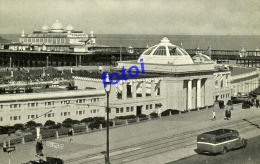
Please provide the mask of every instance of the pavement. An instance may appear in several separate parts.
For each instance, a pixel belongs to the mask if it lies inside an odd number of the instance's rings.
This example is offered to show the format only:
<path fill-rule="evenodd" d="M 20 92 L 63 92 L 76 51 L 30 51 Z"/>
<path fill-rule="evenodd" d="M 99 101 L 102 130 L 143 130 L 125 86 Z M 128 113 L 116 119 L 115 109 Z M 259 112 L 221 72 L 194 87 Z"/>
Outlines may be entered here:
<path fill-rule="evenodd" d="M 158 119 L 118 127 L 110 129 L 110 146 L 111 156 L 121 153 L 133 151 L 134 149 L 138 149 L 138 143 L 148 142 L 149 141 L 159 139 L 163 137 L 168 137 L 174 135 L 218 125 L 221 126 L 224 124 L 232 121 L 241 120 L 245 118 L 256 117 L 260 116 L 260 108 L 241 109 L 241 105 L 234 107 L 231 120 L 224 120 L 225 109 L 216 109 L 216 120 L 212 122 L 212 112 L 213 108 L 190 112 L 190 113 L 165 117 Z M 106 131 L 104 130 L 91 133 L 87 133 L 73 136 L 71 143 L 67 137 L 46 141 L 44 141 L 44 147 L 43 152 L 46 156 L 57 157 L 66 160 L 77 158 L 93 154 L 100 154 L 100 158 L 102 156 L 100 152 L 106 151 Z M 171 151 L 137 160 L 133 163 L 165 163 L 183 158 L 194 154 L 194 146 L 189 147 L 184 147 L 180 149 Z M 17 164 L 39 159 L 39 158 L 35 156 L 35 149 L 36 141 L 23 144 L 16 145 L 16 151 L 11 153 L 11 163 Z M 260 130 L 254 131 L 241 135 L 245 138 L 251 138 L 260 135 Z M 0 152 L 1 163 L 8 163 L 8 153 Z M 49 147 L 50 143 L 62 144 L 62 149 L 58 145 L 57 148 Z"/>

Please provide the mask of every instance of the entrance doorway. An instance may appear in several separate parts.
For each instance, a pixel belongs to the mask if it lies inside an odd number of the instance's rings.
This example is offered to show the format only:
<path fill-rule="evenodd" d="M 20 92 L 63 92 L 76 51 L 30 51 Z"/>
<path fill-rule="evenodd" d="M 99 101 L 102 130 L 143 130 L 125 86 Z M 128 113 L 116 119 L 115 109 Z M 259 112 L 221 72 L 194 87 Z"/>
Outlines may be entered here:
<path fill-rule="evenodd" d="M 137 116 L 141 114 L 142 114 L 142 106 L 137 106 L 136 110 L 136 114 Z"/>

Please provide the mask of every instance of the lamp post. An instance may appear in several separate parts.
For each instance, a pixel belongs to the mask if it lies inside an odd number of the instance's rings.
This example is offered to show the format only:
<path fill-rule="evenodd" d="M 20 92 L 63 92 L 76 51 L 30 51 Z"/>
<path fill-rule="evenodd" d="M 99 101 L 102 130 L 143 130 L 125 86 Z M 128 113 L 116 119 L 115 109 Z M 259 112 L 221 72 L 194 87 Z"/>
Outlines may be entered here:
<path fill-rule="evenodd" d="M 106 109 L 107 117 L 107 143 L 106 147 L 107 145 L 106 150 L 107 148 L 105 157 L 106 158 L 105 161 L 106 164 L 110 164 L 109 157 L 109 114 L 110 110 L 109 105 L 109 95 L 111 88 L 111 84 L 110 82 L 108 72 L 106 75 L 106 85 L 105 89 L 107 97 L 107 105 Z"/>

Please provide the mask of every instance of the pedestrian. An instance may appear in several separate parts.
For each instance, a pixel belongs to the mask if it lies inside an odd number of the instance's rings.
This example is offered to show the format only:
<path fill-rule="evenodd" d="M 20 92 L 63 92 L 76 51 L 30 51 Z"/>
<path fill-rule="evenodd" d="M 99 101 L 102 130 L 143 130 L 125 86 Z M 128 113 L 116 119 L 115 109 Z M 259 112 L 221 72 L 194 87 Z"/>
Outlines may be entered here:
<path fill-rule="evenodd" d="M 225 120 L 228 120 L 228 110 L 226 110 L 225 113 Z"/>
<path fill-rule="evenodd" d="M 42 153 L 43 148 L 43 144 L 41 139 L 38 139 L 36 145 L 36 154 L 39 158 L 39 156 L 44 156 L 43 151 Z"/>
<path fill-rule="evenodd" d="M 212 121 L 216 120 L 216 114 L 214 109 L 212 114 L 214 115 L 212 115 L 213 117 Z"/>
<path fill-rule="evenodd" d="M 259 101 L 260 100 L 256 99 L 256 106 L 258 109 L 259 105 Z"/>
<path fill-rule="evenodd" d="M 231 119 L 231 110 L 228 110 L 228 119 Z"/>
<path fill-rule="evenodd" d="M 73 131 L 72 128 L 70 128 L 68 134 L 69 138 L 69 142 L 73 141 L 74 140 L 70 137 L 73 135 Z"/>

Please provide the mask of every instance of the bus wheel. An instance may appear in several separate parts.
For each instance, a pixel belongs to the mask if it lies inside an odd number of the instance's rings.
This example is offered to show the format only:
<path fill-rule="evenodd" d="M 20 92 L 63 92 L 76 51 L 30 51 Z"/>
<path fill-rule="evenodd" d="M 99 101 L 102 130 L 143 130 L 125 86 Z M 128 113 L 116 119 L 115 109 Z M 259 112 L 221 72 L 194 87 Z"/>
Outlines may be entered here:
<path fill-rule="evenodd" d="M 202 154 L 204 152 L 198 149 L 196 151 L 198 154 Z"/>
<path fill-rule="evenodd" d="M 223 147 L 222 151 L 220 152 L 223 154 L 225 154 L 227 151 L 227 147 Z"/>

